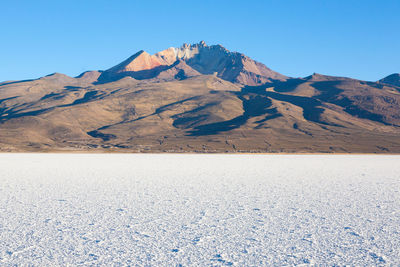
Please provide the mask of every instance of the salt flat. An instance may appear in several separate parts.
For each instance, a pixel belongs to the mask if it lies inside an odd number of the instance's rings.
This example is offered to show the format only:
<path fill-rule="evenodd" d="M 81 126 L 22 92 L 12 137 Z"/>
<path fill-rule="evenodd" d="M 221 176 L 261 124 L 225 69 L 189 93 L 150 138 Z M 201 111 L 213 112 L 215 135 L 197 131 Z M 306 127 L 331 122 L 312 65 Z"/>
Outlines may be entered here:
<path fill-rule="evenodd" d="M 114 154 L 0 154 L 0 266 L 19 265 L 51 266 L 80 265 L 127 265 L 150 266 L 198 265 L 202 266 L 229 265 L 249 266 L 272 265 L 400 265 L 400 156 L 346 155 L 229 155 Z"/>

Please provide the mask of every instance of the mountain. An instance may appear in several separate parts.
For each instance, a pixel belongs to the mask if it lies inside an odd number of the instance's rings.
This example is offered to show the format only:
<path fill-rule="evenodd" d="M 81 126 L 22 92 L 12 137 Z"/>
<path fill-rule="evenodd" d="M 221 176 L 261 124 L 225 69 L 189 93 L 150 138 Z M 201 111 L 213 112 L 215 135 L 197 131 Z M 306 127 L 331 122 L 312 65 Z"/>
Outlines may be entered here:
<path fill-rule="evenodd" d="M 400 88 L 396 83 L 396 76 L 389 76 L 377 82 L 362 81 L 353 78 L 329 76 L 315 73 L 303 78 L 291 78 L 278 73 L 238 52 L 231 52 L 219 45 L 208 46 L 203 42 L 196 44 L 167 49 L 153 55 L 140 51 L 121 63 L 104 71 L 87 71 L 74 78 L 60 73 L 55 73 L 38 79 L 21 81 L 11 81 L 0 83 L 0 151 L 72 151 L 121 152 L 227 152 L 346 153 L 400 153 Z"/>

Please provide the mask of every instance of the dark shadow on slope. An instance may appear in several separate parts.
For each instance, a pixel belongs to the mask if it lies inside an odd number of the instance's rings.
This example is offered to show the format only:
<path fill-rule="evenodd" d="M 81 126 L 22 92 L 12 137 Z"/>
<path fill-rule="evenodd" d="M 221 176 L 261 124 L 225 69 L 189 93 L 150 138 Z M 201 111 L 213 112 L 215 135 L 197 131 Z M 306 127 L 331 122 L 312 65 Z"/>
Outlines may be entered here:
<path fill-rule="evenodd" d="M 101 95 L 97 95 L 98 91 L 90 91 L 85 93 L 85 94 L 82 98 L 78 99 L 76 99 L 73 103 L 60 105 L 42 109 L 32 111 L 24 112 L 14 111 L 14 109 L 11 109 L 7 111 L 7 115 L 5 116 L 0 117 L 0 122 L 3 122 L 12 119 L 28 116 L 36 116 L 55 109 L 58 108 L 67 107 L 76 105 L 86 103 L 93 100 L 98 98 Z M 51 95 L 46 97 L 52 97 L 51 93 L 48 95 Z M 56 95 L 58 94 L 53 94 Z"/>
<path fill-rule="evenodd" d="M 86 88 L 84 88 L 75 86 L 64 86 L 64 91 L 59 92 L 61 93 L 54 93 L 54 92 L 47 94 L 40 99 L 40 100 L 44 100 L 50 98 L 53 100 L 58 100 L 63 98 L 68 95 L 64 93 L 66 92 L 65 91 L 74 92 L 79 91 Z M 86 93 L 83 98 L 75 100 L 73 103 L 66 105 L 72 105 L 87 102 L 90 100 L 94 99 L 94 95 L 95 97 L 97 93 L 97 91 L 90 91 Z"/>
<path fill-rule="evenodd" d="M 55 93 L 50 93 L 48 94 L 47 94 L 40 99 L 41 100 L 51 99 L 50 98 L 53 100 L 57 100 L 61 99 L 65 97 L 65 94 Z"/>
<path fill-rule="evenodd" d="M 243 88 L 244 93 L 245 92 L 257 93 L 257 94 L 266 96 L 279 101 L 283 101 L 301 107 L 303 110 L 303 117 L 307 120 L 318 123 L 322 124 L 336 126 L 340 126 L 335 124 L 330 124 L 326 122 L 321 120 L 321 115 L 324 110 L 322 107 L 322 102 L 318 99 L 313 98 L 309 97 L 288 95 L 275 92 L 265 91 L 266 86 L 264 84 L 263 86 L 251 87 L 247 87 Z M 331 94 L 328 91 L 327 94 Z"/>
<path fill-rule="evenodd" d="M 155 110 L 155 112 L 147 116 L 150 116 L 158 114 L 167 110 L 168 108 L 178 104 L 182 104 L 182 103 L 197 99 L 200 97 L 198 96 L 192 96 L 194 97 L 185 98 L 185 99 L 174 102 L 160 107 Z"/>
<path fill-rule="evenodd" d="M 8 113 L 7 115 L 0 118 L 0 123 L 4 122 L 8 120 L 22 117 L 29 116 L 36 116 L 46 112 L 54 109 L 56 107 L 52 107 L 50 108 L 42 109 L 33 111 L 18 113 L 9 113 L 13 111 L 8 111 Z"/>
<path fill-rule="evenodd" d="M 283 116 L 282 114 L 279 113 L 268 115 L 263 119 L 255 122 L 260 124 L 256 126 L 255 129 L 265 128 L 263 124 L 262 123 L 266 122 L 266 121 L 281 117 Z"/>
<path fill-rule="evenodd" d="M 321 124 L 342 127 L 341 125 L 326 122 L 321 119 L 321 116 L 324 111 L 323 105 L 323 101 L 328 102 L 330 101 L 325 101 L 332 98 L 341 92 L 340 89 L 334 88 L 336 90 L 331 90 L 331 88 L 322 90 L 322 94 L 317 97 L 312 97 L 298 96 L 282 94 L 274 92 L 265 91 L 266 86 L 265 85 L 261 86 L 256 86 L 248 87 L 244 88 L 245 91 L 259 94 L 264 95 L 273 99 L 280 101 L 284 101 L 302 108 L 303 110 L 303 117 L 307 120 Z"/>
<path fill-rule="evenodd" d="M 179 80 L 183 80 L 187 79 L 187 77 L 184 70 L 182 69 L 178 71 L 178 72 L 174 77 L 174 79 Z"/>
<path fill-rule="evenodd" d="M 268 115 L 263 119 L 256 121 L 256 123 L 262 123 L 272 119 L 277 118 L 283 116 L 283 115 L 277 112 L 276 108 L 272 108 L 274 109 L 271 109 L 271 113 L 274 113 L 270 115 Z"/>
<path fill-rule="evenodd" d="M 208 124 L 203 125 L 195 127 L 194 130 L 188 131 L 190 137 L 191 136 L 201 136 L 218 134 L 218 133 L 232 130 L 238 128 L 247 122 L 248 118 L 247 116 L 243 115 L 242 115 L 233 119 L 226 121 Z"/>
<path fill-rule="evenodd" d="M 342 95 L 338 97 L 344 90 L 336 87 L 340 84 L 340 81 L 324 81 L 320 82 L 315 82 L 311 84 L 311 85 L 322 93 L 314 98 L 316 98 L 322 101 L 334 104 L 342 107 L 344 110 L 346 112 L 353 116 L 364 119 L 366 119 L 382 123 L 386 125 L 393 125 L 388 123 L 384 120 L 384 116 L 374 113 L 362 108 L 359 106 L 354 104 L 354 101 L 353 101 L 347 97 Z"/>
<path fill-rule="evenodd" d="M 155 112 L 148 115 L 142 116 L 135 119 L 129 120 L 124 120 L 117 123 L 112 124 L 103 126 L 95 130 L 87 132 L 87 134 L 95 138 L 100 138 L 104 141 L 107 141 L 117 136 L 110 134 L 105 134 L 99 131 L 106 129 L 107 129 L 113 126 L 119 125 L 125 123 L 129 123 L 141 120 L 151 116 L 159 114 L 167 110 L 168 110 L 168 108 L 173 106 L 179 104 L 192 100 L 196 99 L 200 96 L 193 96 L 195 97 L 191 97 L 178 101 L 162 106 L 156 109 Z"/>
<path fill-rule="evenodd" d="M 192 128 L 195 125 L 204 121 L 208 120 L 211 116 L 208 114 L 196 114 L 212 106 L 218 105 L 218 102 L 212 102 L 207 104 L 185 112 L 184 113 L 176 114 L 170 118 L 174 119 L 173 125 L 175 128 L 184 129 Z"/>
<path fill-rule="evenodd" d="M 320 107 L 322 105 L 321 101 L 308 97 L 296 96 L 281 94 L 273 92 L 264 92 L 264 95 L 276 100 L 287 102 L 300 107 L 303 109 L 303 115 L 305 119 L 314 122 L 329 125 L 333 125 L 321 120 L 321 114 L 323 113 L 324 109 Z"/>
<path fill-rule="evenodd" d="M 102 133 L 97 130 L 93 130 L 95 131 L 91 131 L 87 132 L 88 135 L 95 138 L 100 138 L 104 141 L 110 141 L 108 140 L 112 139 L 116 138 L 116 136 L 112 134 L 106 134 Z"/>
<path fill-rule="evenodd" d="M 256 123 L 260 123 L 283 116 L 275 108 L 271 108 L 272 103 L 270 99 L 286 102 L 301 107 L 303 110 L 303 115 L 306 120 L 320 124 L 341 127 L 341 125 L 326 122 L 321 119 L 321 116 L 324 111 L 321 100 L 315 98 L 282 94 L 277 92 L 266 91 L 265 89 L 269 87 L 273 83 L 269 83 L 261 86 L 247 86 L 243 88 L 241 92 L 237 93 L 237 96 L 242 100 L 243 104 L 244 113 L 237 117 L 227 121 L 212 123 L 199 126 L 188 132 L 190 136 L 197 136 L 218 134 L 218 133 L 232 130 L 240 127 L 246 123 L 250 118 L 268 114 L 265 118 L 257 121 Z M 292 79 L 292 84 L 287 87 L 282 85 L 279 90 L 285 91 L 285 90 L 289 91 L 294 89 L 288 89 L 305 82 L 300 79 Z M 322 92 L 321 98 L 326 99 L 332 97 L 339 92 L 327 90 Z M 282 82 L 274 82 L 275 85 Z"/>
<path fill-rule="evenodd" d="M 69 91 L 78 91 L 82 89 L 82 87 L 72 86 L 65 86 L 64 88 Z"/>
<path fill-rule="evenodd" d="M 336 87 L 340 85 L 342 81 L 322 81 L 318 82 L 314 82 L 310 84 L 313 87 L 320 92 L 320 94 L 314 97 L 322 101 L 337 104 L 335 103 L 340 104 L 340 100 L 339 102 L 338 97 L 344 90 Z M 344 99 L 343 101 L 348 101 L 348 99 Z"/>
<path fill-rule="evenodd" d="M 291 78 L 285 81 L 273 80 L 275 81 L 267 83 L 262 87 L 266 88 L 270 87 L 274 87 L 274 91 L 282 93 L 294 91 L 299 85 L 306 82 L 306 80 L 299 78 Z"/>
<path fill-rule="evenodd" d="M 15 99 L 19 97 L 20 96 L 13 96 L 15 97 L 10 97 L 2 99 L 0 99 L 0 104 L 5 101 Z"/>
<path fill-rule="evenodd" d="M 202 122 L 207 120 L 210 117 L 207 115 L 203 114 L 201 115 L 186 117 L 181 117 L 174 119 L 173 124 L 174 127 L 177 128 L 182 129 L 191 128 L 195 125 Z"/>
<path fill-rule="evenodd" d="M 98 92 L 99 91 L 88 91 L 90 92 L 86 92 L 84 96 L 82 98 L 78 99 L 76 99 L 73 103 L 65 105 L 63 106 L 71 106 L 88 102 L 91 100 L 93 100 L 96 96 Z"/>
<path fill-rule="evenodd" d="M 202 125 L 196 127 L 192 130 L 187 132 L 189 136 L 197 136 L 212 135 L 232 130 L 240 127 L 246 123 L 250 118 L 260 116 L 266 114 L 270 114 L 276 112 L 276 109 L 270 108 L 272 104 L 271 100 L 264 96 L 251 94 L 246 96 L 245 98 L 241 91 L 237 96 L 242 100 L 244 112 L 243 114 L 230 120 Z M 276 118 L 274 116 L 269 119 Z"/>

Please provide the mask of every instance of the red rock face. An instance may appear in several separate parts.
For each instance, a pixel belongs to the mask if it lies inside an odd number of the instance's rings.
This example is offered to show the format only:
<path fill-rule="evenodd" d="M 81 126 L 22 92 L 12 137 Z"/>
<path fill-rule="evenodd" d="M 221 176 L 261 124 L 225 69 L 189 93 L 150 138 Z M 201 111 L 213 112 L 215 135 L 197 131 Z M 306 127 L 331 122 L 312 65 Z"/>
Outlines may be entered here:
<path fill-rule="evenodd" d="M 179 48 L 169 48 L 153 55 L 141 51 L 114 67 L 106 71 L 102 76 L 108 79 L 118 79 L 122 77 L 129 76 L 138 79 L 151 79 L 172 80 L 204 74 L 209 75 L 214 73 L 218 77 L 231 82 L 246 85 L 258 85 L 275 80 L 286 80 L 287 77 L 268 68 L 264 65 L 240 53 L 229 51 L 220 45 L 207 46 L 203 41 L 199 43 L 191 45 L 185 44 Z"/>
<path fill-rule="evenodd" d="M 127 72 L 134 72 L 153 69 L 157 67 L 162 65 L 160 61 L 155 57 L 151 55 L 144 51 L 141 51 L 136 54 L 120 64 L 108 70 L 109 71 L 118 73 Z"/>

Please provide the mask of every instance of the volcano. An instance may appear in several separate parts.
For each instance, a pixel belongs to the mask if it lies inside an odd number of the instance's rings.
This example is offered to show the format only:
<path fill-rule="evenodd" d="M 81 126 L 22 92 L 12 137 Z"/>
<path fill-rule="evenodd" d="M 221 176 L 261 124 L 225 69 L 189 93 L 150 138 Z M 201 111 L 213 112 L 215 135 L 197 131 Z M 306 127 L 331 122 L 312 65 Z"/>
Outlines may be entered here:
<path fill-rule="evenodd" d="M 50 151 L 139 152 L 191 152 L 326 153 L 400 153 L 400 74 L 394 74 L 377 81 L 365 81 L 344 77 L 331 76 L 315 73 L 306 77 L 289 77 L 277 72 L 239 52 L 232 52 L 220 45 L 208 45 L 203 41 L 196 44 L 184 44 L 180 47 L 167 49 L 152 55 L 144 51 L 139 51 L 124 61 L 106 70 L 87 71 L 76 77 L 71 77 L 58 73 L 32 80 L 6 82 L 0 83 L 0 151 L 20 152 L 33 151 L 45 152 Z"/>

